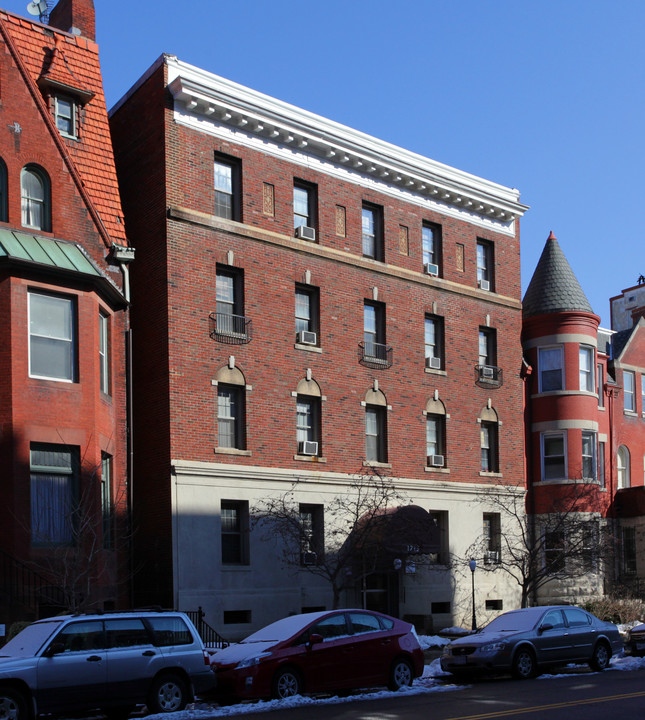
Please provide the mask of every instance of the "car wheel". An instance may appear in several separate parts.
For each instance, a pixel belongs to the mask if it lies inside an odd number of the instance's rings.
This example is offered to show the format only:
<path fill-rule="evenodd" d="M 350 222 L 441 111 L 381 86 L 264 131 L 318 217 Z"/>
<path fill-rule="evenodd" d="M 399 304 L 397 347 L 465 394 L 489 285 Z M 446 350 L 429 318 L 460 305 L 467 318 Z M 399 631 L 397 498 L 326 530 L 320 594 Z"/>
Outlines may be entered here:
<path fill-rule="evenodd" d="M 302 690 L 302 683 L 299 675 L 297 671 L 291 668 L 284 668 L 275 675 L 272 686 L 272 697 L 276 699 L 283 699 L 301 694 Z"/>
<path fill-rule="evenodd" d="M 154 679 L 149 692 L 147 705 L 149 710 L 153 713 L 167 713 L 185 709 L 188 700 L 186 683 L 179 676 L 168 674 L 162 675 Z"/>
<path fill-rule="evenodd" d="M 403 687 L 407 687 L 411 685 L 414 677 L 414 674 L 412 666 L 408 660 L 404 658 L 399 658 L 393 662 L 390 674 L 390 679 L 388 685 L 389 689 L 395 691 Z"/>
<path fill-rule="evenodd" d="M 537 665 L 533 652 L 527 648 L 521 648 L 516 654 L 513 661 L 512 672 L 517 679 L 527 679 L 535 677 L 537 674 Z"/>
<path fill-rule="evenodd" d="M 611 655 L 609 648 L 604 642 L 600 642 L 595 647 L 589 664 L 592 669 L 596 671 L 600 671 L 604 670 L 608 667 Z"/>
<path fill-rule="evenodd" d="M 27 706 L 24 697 L 18 692 L 12 689 L 0 688 L 0 717 L 3 720 L 25 720 L 27 717 Z"/>

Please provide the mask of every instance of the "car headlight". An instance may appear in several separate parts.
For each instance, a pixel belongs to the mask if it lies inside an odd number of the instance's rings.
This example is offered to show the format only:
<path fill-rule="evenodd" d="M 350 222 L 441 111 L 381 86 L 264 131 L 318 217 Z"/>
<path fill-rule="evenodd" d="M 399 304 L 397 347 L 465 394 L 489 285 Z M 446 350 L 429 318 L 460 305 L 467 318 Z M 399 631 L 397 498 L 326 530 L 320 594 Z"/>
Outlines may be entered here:
<path fill-rule="evenodd" d="M 236 665 L 236 669 L 240 669 L 257 665 L 265 658 L 271 655 L 271 653 L 267 652 L 266 653 L 262 653 L 252 657 L 242 660 Z"/>
<path fill-rule="evenodd" d="M 484 645 L 480 648 L 480 652 L 488 654 L 502 651 L 508 649 L 508 643 L 503 641 L 497 642 L 488 643 Z"/>

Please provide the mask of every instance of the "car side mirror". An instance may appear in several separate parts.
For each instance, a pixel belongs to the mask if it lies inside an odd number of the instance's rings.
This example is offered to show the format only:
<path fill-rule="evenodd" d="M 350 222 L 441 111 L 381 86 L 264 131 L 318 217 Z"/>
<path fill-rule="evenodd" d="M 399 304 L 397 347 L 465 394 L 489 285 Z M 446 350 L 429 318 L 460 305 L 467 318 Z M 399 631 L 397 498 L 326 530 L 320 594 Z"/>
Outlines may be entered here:
<path fill-rule="evenodd" d="M 553 629 L 553 625 L 549 623 L 546 623 L 539 627 L 539 633 L 541 634 L 546 631 Z"/>
<path fill-rule="evenodd" d="M 310 636 L 308 645 L 311 647 L 315 644 L 319 644 L 319 643 L 323 642 L 323 636 L 315 633 Z"/>
<path fill-rule="evenodd" d="M 55 655 L 63 653 L 65 649 L 64 643 L 58 642 L 54 642 L 47 648 L 43 654 L 46 657 L 52 657 Z"/>

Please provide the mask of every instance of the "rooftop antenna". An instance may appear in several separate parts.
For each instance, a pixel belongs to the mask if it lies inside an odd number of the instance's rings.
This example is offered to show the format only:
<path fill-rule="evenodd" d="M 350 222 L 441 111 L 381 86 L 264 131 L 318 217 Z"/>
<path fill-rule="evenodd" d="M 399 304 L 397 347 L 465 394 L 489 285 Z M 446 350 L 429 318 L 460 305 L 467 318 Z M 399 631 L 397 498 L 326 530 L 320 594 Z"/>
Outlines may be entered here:
<path fill-rule="evenodd" d="M 48 21 L 48 0 L 32 0 L 27 6 L 27 12 L 31 15 L 35 16 L 39 16 L 39 21 L 46 24 Z"/>

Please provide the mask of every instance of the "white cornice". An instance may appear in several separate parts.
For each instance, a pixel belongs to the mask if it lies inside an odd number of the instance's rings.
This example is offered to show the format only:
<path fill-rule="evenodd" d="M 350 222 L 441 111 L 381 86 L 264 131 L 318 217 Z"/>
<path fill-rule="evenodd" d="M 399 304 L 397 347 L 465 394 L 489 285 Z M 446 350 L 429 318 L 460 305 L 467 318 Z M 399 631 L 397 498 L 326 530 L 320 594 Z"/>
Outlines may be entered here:
<path fill-rule="evenodd" d="M 180 61 L 176 57 L 166 55 L 165 59 L 168 69 L 168 85 L 176 105 L 192 116 L 235 131 L 238 137 L 242 135 L 261 139 L 264 145 L 290 149 L 300 156 L 304 155 L 351 171 L 354 177 L 377 181 L 427 200 L 434 201 L 493 223 L 500 231 L 513 232 L 515 220 L 521 217 L 529 207 L 519 202 L 519 191 L 477 177 L 442 164 L 255 91 Z"/>

